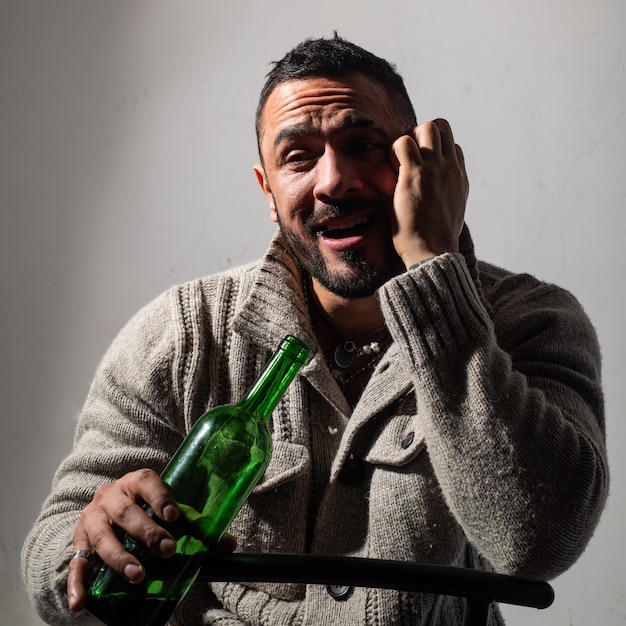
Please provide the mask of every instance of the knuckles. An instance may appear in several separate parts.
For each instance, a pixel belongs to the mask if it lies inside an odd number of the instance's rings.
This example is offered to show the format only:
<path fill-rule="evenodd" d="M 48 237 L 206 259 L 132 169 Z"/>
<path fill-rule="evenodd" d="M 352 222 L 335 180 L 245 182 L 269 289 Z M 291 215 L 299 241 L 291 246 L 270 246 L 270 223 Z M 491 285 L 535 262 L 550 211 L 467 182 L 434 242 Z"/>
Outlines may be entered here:
<path fill-rule="evenodd" d="M 101 545 L 106 542 L 107 538 L 109 538 L 112 531 L 110 526 L 107 525 L 103 527 L 101 526 L 94 528 L 92 528 L 89 534 L 89 540 L 91 544 L 96 552 L 100 552 Z"/>
<path fill-rule="evenodd" d="M 128 562 L 130 557 L 129 552 L 120 546 L 120 548 L 114 549 L 109 553 L 107 560 L 108 565 L 117 571 L 121 573 L 124 567 Z"/>
<path fill-rule="evenodd" d="M 155 471 L 148 468 L 141 468 L 143 469 L 135 470 L 126 476 L 131 477 L 135 480 L 140 484 L 143 483 L 143 484 L 150 483 L 155 480 L 158 476 Z"/>
<path fill-rule="evenodd" d="M 139 541 L 155 551 L 169 534 L 143 511 L 140 505 L 143 499 L 159 511 L 172 500 L 171 495 L 157 473 L 150 469 L 141 469 L 129 473 L 115 481 L 100 485 L 95 491 L 92 498 L 80 515 L 74 533 L 74 545 L 87 545 L 101 557 L 107 564 L 120 573 L 131 557 L 120 542 L 114 529 L 115 525 L 124 530 Z M 69 561 L 69 572 L 80 580 L 86 569 L 87 560 L 83 566 L 79 559 Z"/>
<path fill-rule="evenodd" d="M 161 541 L 166 536 L 162 528 L 152 521 L 142 526 L 140 533 L 142 541 L 145 545 L 154 550 L 154 549 L 158 548 Z"/>
<path fill-rule="evenodd" d="M 136 502 L 133 500 L 123 500 L 125 501 L 116 502 L 112 510 L 113 518 L 118 524 L 123 526 L 133 515 L 137 506 Z"/>

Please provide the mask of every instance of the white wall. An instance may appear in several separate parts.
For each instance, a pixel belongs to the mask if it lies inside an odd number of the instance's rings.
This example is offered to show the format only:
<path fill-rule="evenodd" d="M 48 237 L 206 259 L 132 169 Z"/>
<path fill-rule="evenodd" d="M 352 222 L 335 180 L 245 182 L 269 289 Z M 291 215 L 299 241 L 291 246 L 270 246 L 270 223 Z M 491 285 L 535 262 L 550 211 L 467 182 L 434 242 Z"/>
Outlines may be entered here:
<path fill-rule="evenodd" d="M 626 545 L 621 534 L 625 523 L 624 430 L 626 336 L 623 323 L 626 165 L 626 4 L 621 0 L 538 0 L 510 1 L 318 0 L 314 3 L 240 0 L 229 3 L 152 0 L 0 0 L 0 317 L 2 432 L 0 439 L 0 623 L 21 626 L 38 624 L 27 603 L 17 568 L 22 541 L 49 488 L 52 472 L 70 448 L 75 423 L 95 367 L 115 333 L 134 311 L 170 284 L 258 257 L 273 230 L 250 168 L 255 159 L 253 116 L 257 95 L 270 62 L 304 37 L 331 35 L 333 30 L 398 63 L 421 118 L 448 117 L 465 152 L 472 186 L 467 214 L 482 258 L 562 284 L 577 295 L 596 324 L 604 351 L 609 446 L 613 473 L 612 496 L 599 530 L 581 561 L 555 583 L 557 602 L 549 611 L 506 610 L 510 624 L 622 624 L 626 618 Z"/>

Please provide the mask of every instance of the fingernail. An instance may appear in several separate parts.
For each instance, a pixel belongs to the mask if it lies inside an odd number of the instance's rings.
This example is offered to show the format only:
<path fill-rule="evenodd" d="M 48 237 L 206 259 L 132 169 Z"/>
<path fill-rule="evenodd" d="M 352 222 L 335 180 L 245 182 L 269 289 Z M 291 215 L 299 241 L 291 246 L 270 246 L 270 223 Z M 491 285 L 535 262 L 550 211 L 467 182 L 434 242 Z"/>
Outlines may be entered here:
<path fill-rule="evenodd" d="M 179 511 L 177 506 L 171 504 L 164 506 L 163 513 L 163 518 L 165 521 L 172 522 L 178 517 Z"/>
<path fill-rule="evenodd" d="M 142 575 L 142 568 L 134 563 L 129 563 L 123 568 L 123 572 L 125 576 L 130 583 L 140 582 Z"/>
<path fill-rule="evenodd" d="M 159 552 L 164 556 L 170 556 L 175 552 L 176 548 L 176 542 L 168 538 L 163 538 L 159 544 Z"/>

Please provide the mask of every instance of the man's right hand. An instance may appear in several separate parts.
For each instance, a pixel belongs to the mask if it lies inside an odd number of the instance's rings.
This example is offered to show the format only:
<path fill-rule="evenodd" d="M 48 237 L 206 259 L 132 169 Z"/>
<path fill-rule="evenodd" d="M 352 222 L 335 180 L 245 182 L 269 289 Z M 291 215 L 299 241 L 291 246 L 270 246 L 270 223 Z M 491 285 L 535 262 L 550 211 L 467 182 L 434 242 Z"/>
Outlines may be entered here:
<path fill-rule="evenodd" d="M 174 522 L 179 514 L 178 505 L 170 492 L 157 473 L 149 469 L 142 469 L 127 474 L 114 482 L 105 484 L 97 489 L 91 502 L 81 513 L 73 538 L 74 550 L 84 550 L 98 555 L 102 561 L 132 583 L 139 583 L 145 577 L 145 569 L 137 559 L 126 550 L 116 535 L 113 526 L 118 527 L 162 557 L 172 556 L 176 548 L 176 541 L 165 529 L 149 517 L 141 506 L 144 502 L 150 506 L 158 517 L 167 522 Z M 86 558 L 75 558 L 70 561 L 67 588 L 69 607 L 71 611 L 80 611 L 85 607 L 86 597 L 85 582 L 90 573 L 91 565 Z"/>

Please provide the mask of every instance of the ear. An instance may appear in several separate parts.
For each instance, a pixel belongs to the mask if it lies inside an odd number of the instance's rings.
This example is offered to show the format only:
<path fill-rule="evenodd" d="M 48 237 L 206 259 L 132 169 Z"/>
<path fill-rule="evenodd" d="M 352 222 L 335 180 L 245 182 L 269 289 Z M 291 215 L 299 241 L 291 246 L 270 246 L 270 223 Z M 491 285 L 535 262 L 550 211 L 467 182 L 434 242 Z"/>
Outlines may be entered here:
<path fill-rule="evenodd" d="M 268 182 L 266 174 L 263 165 L 257 162 L 253 167 L 258 183 L 268 202 L 270 209 L 270 219 L 274 222 L 278 223 L 278 218 L 275 200 Z"/>

